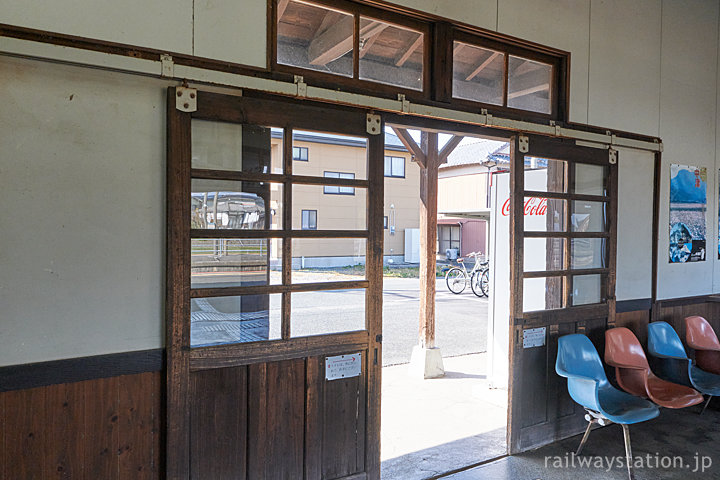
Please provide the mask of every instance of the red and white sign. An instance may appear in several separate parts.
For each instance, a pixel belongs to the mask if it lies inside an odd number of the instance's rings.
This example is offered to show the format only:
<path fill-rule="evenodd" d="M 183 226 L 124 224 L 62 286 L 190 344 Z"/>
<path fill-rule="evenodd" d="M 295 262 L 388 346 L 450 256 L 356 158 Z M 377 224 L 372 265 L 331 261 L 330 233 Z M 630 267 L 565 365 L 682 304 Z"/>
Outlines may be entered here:
<path fill-rule="evenodd" d="M 547 199 L 545 198 L 530 197 L 525 200 L 524 209 L 524 215 L 529 216 L 545 216 L 547 209 Z M 508 216 L 510 211 L 510 200 L 509 198 L 502 204 L 501 213 L 504 216 Z"/>

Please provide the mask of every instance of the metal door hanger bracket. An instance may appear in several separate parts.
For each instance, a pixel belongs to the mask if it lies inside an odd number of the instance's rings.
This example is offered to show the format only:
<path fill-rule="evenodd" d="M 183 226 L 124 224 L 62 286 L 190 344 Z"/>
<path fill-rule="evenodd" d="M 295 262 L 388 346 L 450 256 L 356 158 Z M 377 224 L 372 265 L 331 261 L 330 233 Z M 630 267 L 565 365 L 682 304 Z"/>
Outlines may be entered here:
<path fill-rule="evenodd" d="M 368 113 L 366 119 L 367 117 L 366 124 L 366 130 L 368 134 L 373 135 L 379 135 L 381 132 L 381 119 L 380 115 Z"/>
<path fill-rule="evenodd" d="M 171 55 L 164 54 L 160 55 L 161 67 L 161 77 L 172 78 L 174 77 L 174 64 L 173 59 Z"/>
<path fill-rule="evenodd" d="M 176 109 L 186 113 L 193 112 L 197 111 L 197 90 L 193 88 L 183 87 L 176 87 Z"/>
<path fill-rule="evenodd" d="M 295 75 L 294 78 L 294 82 L 297 86 L 297 96 L 300 97 L 306 97 L 307 95 L 307 85 L 304 81 L 304 77 L 299 75 Z"/>
<path fill-rule="evenodd" d="M 614 148 L 610 148 L 608 149 L 609 157 L 609 163 L 613 165 L 618 163 L 617 162 L 618 158 L 617 157 L 617 150 L 613 149 Z"/>
<path fill-rule="evenodd" d="M 524 135 L 520 135 L 518 138 L 519 150 L 522 153 L 527 153 L 529 150 L 529 137 Z"/>

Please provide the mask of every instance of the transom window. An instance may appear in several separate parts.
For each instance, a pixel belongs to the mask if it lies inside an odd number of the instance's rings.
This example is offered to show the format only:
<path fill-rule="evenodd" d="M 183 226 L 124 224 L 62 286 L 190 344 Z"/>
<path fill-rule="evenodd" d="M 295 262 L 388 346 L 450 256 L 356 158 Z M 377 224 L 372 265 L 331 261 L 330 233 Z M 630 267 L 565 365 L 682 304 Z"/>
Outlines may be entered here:
<path fill-rule="evenodd" d="M 489 113 L 499 111 L 509 117 L 534 117 L 567 120 L 567 105 L 568 53 L 448 21 L 440 21 L 408 12 L 400 13 L 350 0 L 270 0 L 274 13 L 270 27 L 274 34 L 272 68 L 277 71 L 300 74 L 319 86 L 336 88 L 340 86 L 378 96 L 396 99 L 398 94 L 404 94 L 407 100 L 424 104 L 446 103 L 459 110 L 477 111 L 478 106 L 487 108 Z"/>
<path fill-rule="evenodd" d="M 384 156 L 384 177 L 396 177 L 405 178 L 405 161 L 404 157 L 388 156 Z"/>

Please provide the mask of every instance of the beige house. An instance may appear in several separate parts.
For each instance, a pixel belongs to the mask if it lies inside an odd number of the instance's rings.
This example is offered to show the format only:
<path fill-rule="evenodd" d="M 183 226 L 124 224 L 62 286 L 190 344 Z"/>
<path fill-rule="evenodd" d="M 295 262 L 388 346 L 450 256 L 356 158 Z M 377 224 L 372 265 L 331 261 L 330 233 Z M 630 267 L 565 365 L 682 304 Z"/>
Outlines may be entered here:
<path fill-rule="evenodd" d="M 411 156 L 395 135 L 386 132 L 385 159 L 384 255 L 386 262 L 395 263 L 404 261 L 405 229 L 417 229 L 419 222 L 419 167 L 411 161 Z M 367 228 L 366 209 L 366 190 L 362 188 L 307 185 L 293 185 L 293 229 L 328 230 L 363 230 Z M 364 139 L 313 132 L 295 132 L 293 140 L 293 174 L 298 175 L 343 178 L 367 179 L 367 151 Z M 293 239 L 293 263 L 295 267 L 321 267 L 342 266 L 365 263 L 365 239 Z M 282 185 L 271 185 L 272 229 L 279 229 L 282 216 Z M 274 169 L 279 168 L 282 149 L 282 131 L 274 129 L 272 133 L 272 164 Z M 272 240 L 271 257 L 273 263 L 279 262 L 281 251 L 281 240 Z"/>

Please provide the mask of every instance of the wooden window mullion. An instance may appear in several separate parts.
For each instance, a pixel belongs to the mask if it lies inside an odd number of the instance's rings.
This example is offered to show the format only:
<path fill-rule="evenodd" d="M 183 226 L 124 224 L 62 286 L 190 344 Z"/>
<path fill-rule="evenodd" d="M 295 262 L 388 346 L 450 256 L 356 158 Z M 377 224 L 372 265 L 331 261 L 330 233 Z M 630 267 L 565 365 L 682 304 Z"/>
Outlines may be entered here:
<path fill-rule="evenodd" d="M 292 174 L 293 164 L 293 130 L 289 127 L 284 127 L 283 158 L 283 173 L 286 177 L 283 186 L 283 229 L 286 233 L 292 230 L 292 183 L 289 179 Z M 281 273 L 283 286 L 290 285 L 292 276 L 292 239 L 289 235 L 282 238 L 282 271 Z M 287 291 L 283 291 L 281 298 L 281 338 L 286 340 L 290 338 L 291 334 L 291 293 Z"/>

